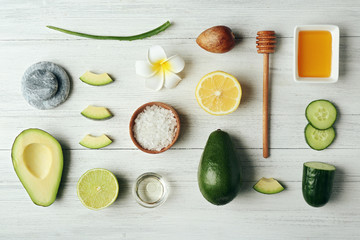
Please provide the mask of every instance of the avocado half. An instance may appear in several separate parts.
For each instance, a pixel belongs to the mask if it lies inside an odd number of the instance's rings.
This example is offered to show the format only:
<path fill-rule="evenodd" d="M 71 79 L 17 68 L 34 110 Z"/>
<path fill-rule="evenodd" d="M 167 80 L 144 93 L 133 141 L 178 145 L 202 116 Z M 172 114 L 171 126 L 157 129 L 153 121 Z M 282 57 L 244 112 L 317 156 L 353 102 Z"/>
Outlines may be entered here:
<path fill-rule="evenodd" d="M 43 206 L 49 206 L 55 201 L 61 179 L 63 168 L 63 154 L 61 146 L 55 138 L 45 131 L 38 129 L 27 129 L 20 133 L 16 138 L 13 144 L 11 153 L 13 166 L 16 173 L 31 199 L 36 205 Z"/>
<path fill-rule="evenodd" d="M 240 187 L 241 181 L 241 171 L 238 158 L 230 136 L 225 131 L 217 130 L 210 134 L 202 155 L 198 170 L 198 182 L 199 188 L 204 198 L 211 203 L 215 205 L 224 205 L 230 202 L 236 197 Z"/>

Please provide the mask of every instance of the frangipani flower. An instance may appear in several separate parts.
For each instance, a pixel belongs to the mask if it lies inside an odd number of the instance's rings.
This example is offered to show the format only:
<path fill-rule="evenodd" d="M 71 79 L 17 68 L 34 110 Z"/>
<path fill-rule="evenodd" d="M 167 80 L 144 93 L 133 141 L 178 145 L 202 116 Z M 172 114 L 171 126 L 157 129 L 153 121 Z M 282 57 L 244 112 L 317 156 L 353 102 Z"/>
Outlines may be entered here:
<path fill-rule="evenodd" d="M 174 88 L 182 80 L 176 73 L 180 72 L 184 69 L 185 63 L 183 59 L 180 56 L 176 55 L 167 58 L 166 54 L 164 50 L 161 46 L 156 45 L 149 48 L 147 55 L 147 61 L 136 61 L 136 74 L 147 79 L 145 83 L 146 87 L 150 88 L 157 91 L 161 89 L 164 85 L 167 88 Z"/>

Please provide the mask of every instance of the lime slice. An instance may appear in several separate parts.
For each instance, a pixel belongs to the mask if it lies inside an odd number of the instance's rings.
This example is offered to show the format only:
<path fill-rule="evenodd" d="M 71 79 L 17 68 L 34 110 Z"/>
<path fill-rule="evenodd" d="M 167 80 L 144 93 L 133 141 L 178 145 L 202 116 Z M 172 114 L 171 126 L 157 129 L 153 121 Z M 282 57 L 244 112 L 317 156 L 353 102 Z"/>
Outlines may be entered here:
<path fill-rule="evenodd" d="M 118 195 L 119 187 L 118 182 L 114 174 L 109 171 L 105 169 L 96 168 L 87 171 L 82 175 L 77 184 L 77 194 L 79 198 L 83 205 L 92 210 L 99 210 L 107 207 L 111 205 L 116 199 Z"/>

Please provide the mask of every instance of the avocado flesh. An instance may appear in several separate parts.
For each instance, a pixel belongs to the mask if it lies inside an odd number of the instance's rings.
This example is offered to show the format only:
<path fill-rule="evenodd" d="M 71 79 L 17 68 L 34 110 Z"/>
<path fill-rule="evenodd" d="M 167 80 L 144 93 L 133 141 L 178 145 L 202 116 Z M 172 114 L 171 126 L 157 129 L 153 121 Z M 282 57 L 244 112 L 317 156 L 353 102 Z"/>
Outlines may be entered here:
<path fill-rule="evenodd" d="M 258 192 L 265 194 L 275 194 L 280 192 L 284 190 L 284 188 L 278 181 L 273 178 L 266 178 L 262 177 L 252 188 Z"/>
<path fill-rule="evenodd" d="M 85 147 L 92 149 L 97 149 L 105 147 L 111 144 L 112 142 L 113 141 L 104 134 L 100 136 L 93 136 L 89 134 L 88 133 L 79 143 L 79 144 Z"/>
<path fill-rule="evenodd" d="M 236 152 L 230 137 L 225 131 L 218 130 L 211 133 L 209 137 L 202 155 L 198 170 L 198 182 L 200 191 L 206 200 L 215 205 L 224 205 L 233 200 L 236 196 L 240 187 L 241 179 L 241 175 L 239 163 Z"/>
<path fill-rule="evenodd" d="M 63 167 L 63 155 L 61 146 L 55 138 L 43 130 L 37 129 L 27 129 L 20 133 L 16 138 L 12 147 L 12 160 L 14 169 L 22 184 L 28 193 L 32 201 L 39 206 L 49 206 L 55 201 L 61 179 Z"/>
<path fill-rule="evenodd" d="M 106 73 L 98 74 L 93 73 L 89 71 L 85 72 L 80 78 L 80 80 L 86 83 L 91 85 L 98 86 L 105 85 L 112 82 L 113 81 L 110 76 Z"/>
<path fill-rule="evenodd" d="M 98 120 L 102 120 L 107 119 L 112 117 L 112 115 L 110 111 L 107 108 L 103 107 L 98 107 L 89 105 L 89 106 L 82 111 L 81 114 L 86 117 L 91 119 Z"/>

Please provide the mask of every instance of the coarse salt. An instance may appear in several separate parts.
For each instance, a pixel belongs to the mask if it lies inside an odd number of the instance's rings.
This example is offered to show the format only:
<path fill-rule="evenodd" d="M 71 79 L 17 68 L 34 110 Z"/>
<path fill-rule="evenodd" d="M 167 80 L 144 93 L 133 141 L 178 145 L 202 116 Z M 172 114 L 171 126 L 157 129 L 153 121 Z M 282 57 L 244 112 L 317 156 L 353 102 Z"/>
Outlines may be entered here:
<path fill-rule="evenodd" d="M 176 119 L 172 111 L 156 105 L 152 105 L 145 108 L 143 112 L 139 113 L 134 122 L 133 130 L 134 136 L 136 140 L 144 149 L 151 150 L 159 151 L 164 148 L 171 144 L 175 136 L 177 129 L 177 124 Z"/>

